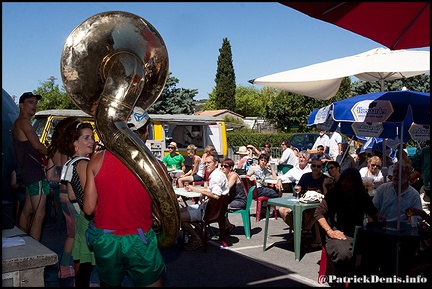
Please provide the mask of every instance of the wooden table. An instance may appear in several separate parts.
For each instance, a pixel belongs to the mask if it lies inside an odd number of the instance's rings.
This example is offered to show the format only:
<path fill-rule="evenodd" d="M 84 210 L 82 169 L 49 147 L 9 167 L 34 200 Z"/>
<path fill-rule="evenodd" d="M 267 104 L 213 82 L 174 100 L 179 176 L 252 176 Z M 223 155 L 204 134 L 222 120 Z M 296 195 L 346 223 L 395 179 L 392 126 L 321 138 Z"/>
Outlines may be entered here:
<path fill-rule="evenodd" d="M 307 209 L 313 209 L 317 207 L 320 203 L 312 203 L 308 204 L 299 202 L 300 201 L 293 196 L 287 196 L 289 197 L 275 198 L 271 198 L 267 201 L 266 214 L 265 227 L 264 231 L 263 252 L 266 248 L 268 229 L 268 224 L 270 212 L 270 207 L 275 206 L 290 208 L 293 212 L 293 223 L 295 228 L 294 233 L 294 244 L 295 260 L 300 262 L 301 244 L 302 220 L 303 211 Z"/>

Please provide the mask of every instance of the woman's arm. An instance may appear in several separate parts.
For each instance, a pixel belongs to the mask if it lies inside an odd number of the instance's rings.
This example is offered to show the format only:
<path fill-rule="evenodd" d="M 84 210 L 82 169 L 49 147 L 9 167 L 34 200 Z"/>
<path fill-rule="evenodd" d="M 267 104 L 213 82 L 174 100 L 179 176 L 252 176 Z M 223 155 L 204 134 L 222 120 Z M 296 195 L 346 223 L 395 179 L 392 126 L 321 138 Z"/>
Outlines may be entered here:
<path fill-rule="evenodd" d="M 47 161 L 46 172 L 46 176 L 48 181 L 57 182 L 61 181 L 60 180 L 60 176 L 56 174 L 55 175 L 56 168 L 54 167 L 56 167 L 51 157 Z"/>
<path fill-rule="evenodd" d="M 86 170 L 86 179 L 84 191 L 84 199 L 83 210 L 87 215 L 91 215 L 95 212 L 97 204 L 98 197 L 97 190 L 94 179 L 102 163 L 103 159 L 104 151 L 99 151 L 93 155 L 91 159 L 88 163 Z"/>
<path fill-rule="evenodd" d="M 194 159 L 194 164 L 192 170 L 190 170 L 191 174 L 190 175 L 192 176 L 197 173 L 197 172 L 199 168 L 200 162 L 201 164 L 201 159 L 197 156 L 195 156 Z"/>
<path fill-rule="evenodd" d="M 237 181 L 237 177 L 238 178 L 236 173 L 231 173 L 228 179 L 229 183 L 229 187 L 231 188 L 236 185 Z"/>

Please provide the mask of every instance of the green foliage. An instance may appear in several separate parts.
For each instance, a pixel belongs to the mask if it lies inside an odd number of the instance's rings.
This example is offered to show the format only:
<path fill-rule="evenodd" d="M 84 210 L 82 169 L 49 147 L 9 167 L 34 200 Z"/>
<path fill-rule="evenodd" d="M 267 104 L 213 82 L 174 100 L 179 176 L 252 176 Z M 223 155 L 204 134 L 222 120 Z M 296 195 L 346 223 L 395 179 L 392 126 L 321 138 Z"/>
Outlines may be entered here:
<path fill-rule="evenodd" d="M 280 91 L 276 96 L 272 97 L 270 102 L 265 107 L 265 117 L 277 130 L 284 132 L 308 132 L 314 129 L 307 126 L 307 119 L 309 115 L 314 109 L 326 106 L 335 101 L 346 98 L 350 96 L 350 80 L 348 76 L 342 80 L 340 89 L 336 96 L 329 100 L 324 101 L 301 95 L 295 94 L 285 91 Z"/>
<path fill-rule="evenodd" d="M 402 90 L 403 86 L 412 91 L 425 92 L 430 92 L 430 74 L 423 74 L 412 77 L 390 81 L 384 81 L 384 86 L 383 84 L 384 91 L 391 91 Z M 352 83 L 351 89 L 354 95 L 364 94 L 381 91 L 381 83 L 378 81 L 374 82 L 364 81 L 359 80 Z"/>
<path fill-rule="evenodd" d="M 265 115 L 265 105 L 270 101 L 271 95 L 265 92 L 269 90 L 264 90 L 260 91 L 256 88 L 251 86 L 248 87 L 244 86 L 238 86 L 236 89 L 236 96 L 235 94 L 236 102 L 236 108 L 235 112 L 240 114 L 246 117 L 258 117 L 263 118 Z"/>
<path fill-rule="evenodd" d="M 38 103 L 38 111 L 46 110 L 51 109 L 79 109 L 66 92 L 62 86 L 60 89 L 58 84 L 54 84 L 50 81 L 44 81 L 46 82 L 41 82 L 39 87 L 32 92 L 35 94 L 42 95 L 42 99 Z"/>
<path fill-rule="evenodd" d="M 225 116 L 224 118 L 224 122 L 227 123 L 236 124 L 244 126 L 245 124 L 243 120 L 235 117 L 229 116 Z"/>
<path fill-rule="evenodd" d="M 265 142 L 269 142 L 272 147 L 279 147 L 280 142 L 283 140 L 288 140 L 293 133 L 259 133 L 253 132 L 249 129 L 242 129 L 240 130 L 231 131 L 227 132 L 227 140 L 229 145 L 234 147 L 243 146 L 248 145 L 246 144 L 251 144 L 258 148 L 262 147 Z"/>
<path fill-rule="evenodd" d="M 147 109 L 148 113 L 163 114 L 193 114 L 195 110 L 194 111 L 195 104 L 193 99 L 198 93 L 198 89 L 191 89 L 177 88 L 176 86 L 179 81 L 178 79 L 172 76 L 170 72 L 165 86 L 159 99 L 152 105 Z"/>
<path fill-rule="evenodd" d="M 214 101 L 216 105 L 216 109 L 227 109 L 232 111 L 236 111 L 236 98 L 235 100 L 236 88 L 235 75 L 232 58 L 231 46 L 229 41 L 226 37 L 223 40 L 222 46 L 219 50 L 219 54 L 217 64 L 217 70 L 215 80 L 216 85 L 214 91 L 215 94 Z"/>
<path fill-rule="evenodd" d="M 203 107 L 203 110 L 217 110 L 216 99 L 215 89 L 214 87 L 212 91 L 209 95 L 209 98 L 205 103 Z"/>

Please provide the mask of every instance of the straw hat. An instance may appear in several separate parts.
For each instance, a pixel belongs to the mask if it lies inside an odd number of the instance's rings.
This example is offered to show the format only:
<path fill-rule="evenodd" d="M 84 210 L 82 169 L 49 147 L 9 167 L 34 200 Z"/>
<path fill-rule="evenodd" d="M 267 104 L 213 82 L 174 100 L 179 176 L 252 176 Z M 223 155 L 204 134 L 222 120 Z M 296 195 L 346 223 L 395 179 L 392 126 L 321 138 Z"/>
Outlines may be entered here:
<path fill-rule="evenodd" d="M 239 154 L 248 154 L 248 152 L 246 146 L 240 146 L 239 149 L 240 150 L 235 153 Z"/>

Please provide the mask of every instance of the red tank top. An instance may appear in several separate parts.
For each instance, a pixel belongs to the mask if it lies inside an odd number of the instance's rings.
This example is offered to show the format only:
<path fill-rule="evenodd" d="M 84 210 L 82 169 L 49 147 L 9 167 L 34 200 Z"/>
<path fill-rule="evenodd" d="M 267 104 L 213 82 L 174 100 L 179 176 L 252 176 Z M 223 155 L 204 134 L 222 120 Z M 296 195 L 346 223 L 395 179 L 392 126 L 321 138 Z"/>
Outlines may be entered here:
<path fill-rule="evenodd" d="M 101 167 L 95 178 L 95 184 L 97 188 L 98 196 L 98 203 L 93 221 L 94 220 L 96 227 L 103 229 L 116 230 L 113 234 L 120 235 L 135 233 L 134 229 L 141 228 L 145 233 L 152 227 L 151 208 L 152 199 L 137 177 L 116 157 L 109 151 L 105 149 L 103 162 Z"/>

